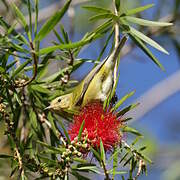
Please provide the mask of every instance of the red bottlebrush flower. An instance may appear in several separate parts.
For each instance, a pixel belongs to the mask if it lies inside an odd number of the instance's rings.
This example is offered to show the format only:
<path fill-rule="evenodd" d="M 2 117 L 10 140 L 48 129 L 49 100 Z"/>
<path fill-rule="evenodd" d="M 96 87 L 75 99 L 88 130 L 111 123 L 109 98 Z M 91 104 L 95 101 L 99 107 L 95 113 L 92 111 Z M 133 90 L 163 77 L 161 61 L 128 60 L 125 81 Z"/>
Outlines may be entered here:
<path fill-rule="evenodd" d="M 90 103 L 83 108 L 81 110 L 79 114 L 74 116 L 74 121 L 70 126 L 69 133 L 71 140 L 75 140 L 73 139 L 78 136 L 79 130 L 84 119 L 85 123 L 84 126 L 84 130 L 86 130 L 88 137 L 88 138 L 91 142 L 91 146 L 95 148 L 99 148 L 100 146 L 100 139 L 102 140 L 105 150 L 110 150 L 121 140 L 121 136 L 120 131 L 121 121 L 115 116 L 117 115 L 112 112 L 103 110 L 103 105 L 99 102 L 92 102 L 94 103 Z"/>

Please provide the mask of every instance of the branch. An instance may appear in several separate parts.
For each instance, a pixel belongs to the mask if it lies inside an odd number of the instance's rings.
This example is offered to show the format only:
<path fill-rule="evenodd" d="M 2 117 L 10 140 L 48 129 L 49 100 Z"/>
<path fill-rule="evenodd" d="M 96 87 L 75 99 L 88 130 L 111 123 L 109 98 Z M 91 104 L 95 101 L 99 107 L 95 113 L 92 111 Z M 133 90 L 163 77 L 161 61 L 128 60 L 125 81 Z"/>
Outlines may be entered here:
<path fill-rule="evenodd" d="M 115 38 L 114 36 L 115 44 L 115 48 L 119 45 L 120 39 L 119 24 L 117 23 L 115 23 Z M 118 63 L 118 60 L 116 60 L 114 68 L 114 80 L 115 83 L 116 81 L 117 79 Z M 113 0 L 114 10 L 115 15 L 118 16 L 118 9 L 117 11 L 115 0 Z M 115 85 L 115 84 L 114 82 L 114 87 Z"/>

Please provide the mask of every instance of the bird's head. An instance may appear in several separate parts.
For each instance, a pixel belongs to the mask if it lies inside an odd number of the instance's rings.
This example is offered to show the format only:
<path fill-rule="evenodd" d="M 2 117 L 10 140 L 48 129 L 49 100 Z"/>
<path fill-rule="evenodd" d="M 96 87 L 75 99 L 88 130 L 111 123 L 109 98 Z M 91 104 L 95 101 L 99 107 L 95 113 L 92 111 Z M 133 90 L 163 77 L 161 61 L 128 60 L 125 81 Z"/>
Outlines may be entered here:
<path fill-rule="evenodd" d="M 44 109 L 51 109 L 55 111 L 59 111 L 69 109 L 71 107 L 72 101 L 72 94 L 70 93 L 71 94 L 66 94 L 56 98 L 53 100 L 52 101 L 50 104 L 51 105 Z"/>

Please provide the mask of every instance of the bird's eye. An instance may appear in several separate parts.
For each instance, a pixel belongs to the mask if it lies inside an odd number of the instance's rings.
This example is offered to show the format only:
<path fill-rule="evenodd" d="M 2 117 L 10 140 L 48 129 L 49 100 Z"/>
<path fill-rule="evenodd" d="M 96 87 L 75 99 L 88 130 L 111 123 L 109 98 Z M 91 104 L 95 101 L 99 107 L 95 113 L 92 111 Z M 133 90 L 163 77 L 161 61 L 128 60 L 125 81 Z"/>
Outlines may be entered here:
<path fill-rule="evenodd" d="M 59 104 L 61 101 L 61 99 L 58 99 Z"/>

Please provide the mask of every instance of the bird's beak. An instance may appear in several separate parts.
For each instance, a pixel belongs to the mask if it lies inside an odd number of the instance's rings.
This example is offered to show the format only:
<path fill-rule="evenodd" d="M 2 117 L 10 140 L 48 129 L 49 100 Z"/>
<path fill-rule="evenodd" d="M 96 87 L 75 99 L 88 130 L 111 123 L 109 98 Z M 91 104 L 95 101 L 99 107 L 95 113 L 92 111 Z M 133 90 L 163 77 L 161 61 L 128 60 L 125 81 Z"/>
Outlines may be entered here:
<path fill-rule="evenodd" d="M 53 108 L 51 104 L 50 106 L 46 107 L 44 110 L 52 109 Z"/>

